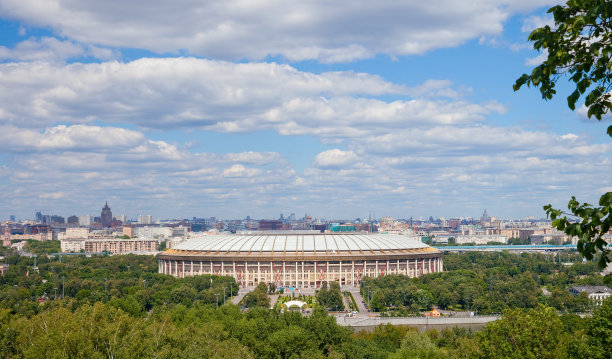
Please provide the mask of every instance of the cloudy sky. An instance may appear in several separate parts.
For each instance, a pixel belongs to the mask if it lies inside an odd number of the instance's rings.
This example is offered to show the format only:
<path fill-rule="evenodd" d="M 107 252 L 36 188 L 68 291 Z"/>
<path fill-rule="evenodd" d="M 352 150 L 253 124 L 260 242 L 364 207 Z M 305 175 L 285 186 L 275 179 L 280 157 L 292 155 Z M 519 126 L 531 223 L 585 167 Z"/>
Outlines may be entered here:
<path fill-rule="evenodd" d="M 565 105 L 570 85 L 559 86 L 560 97 L 546 103 L 533 88 L 512 92 L 513 80 L 542 60 L 525 39 L 532 29 L 552 21 L 545 11 L 554 3 L 536 0 L 416 1 L 245 1 L 223 0 L 174 2 L 157 0 L 0 0 L 0 217 L 32 218 L 35 211 L 64 215 L 98 214 L 106 199 L 115 213 L 136 217 L 147 212 L 158 218 L 218 217 L 223 218 L 276 218 L 281 213 L 327 218 L 349 218 L 388 215 L 401 218 L 479 216 L 486 207 L 489 214 L 503 218 L 544 217 L 542 205 L 550 203 L 563 207 L 571 195 L 594 202 L 603 191 L 612 190 L 611 142 L 604 132 L 609 123 L 587 120 L 582 111 L 572 112 Z"/>

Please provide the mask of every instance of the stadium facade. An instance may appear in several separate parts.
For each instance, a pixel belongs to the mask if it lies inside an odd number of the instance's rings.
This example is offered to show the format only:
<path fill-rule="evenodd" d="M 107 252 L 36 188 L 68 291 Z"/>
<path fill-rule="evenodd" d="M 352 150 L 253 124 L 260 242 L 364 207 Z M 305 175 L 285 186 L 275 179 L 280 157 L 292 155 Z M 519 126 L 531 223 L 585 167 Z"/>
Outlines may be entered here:
<path fill-rule="evenodd" d="M 401 274 L 413 277 L 443 270 L 443 261 L 441 252 L 419 241 L 405 236 L 389 234 L 329 234 L 287 234 L 215 235 L 191 239 L 159 254 L 159 272 L 177 277 L 183 277 L 204 274 L 231 276 L 242 286 L 252 286 L 262 282 L 274 283 L 278 286 L 309 287 L 319 287 L 323 281 L 336 281 L 343 285 L 358 286 L 362 277 L 378 277 L 390 274 Z"/>

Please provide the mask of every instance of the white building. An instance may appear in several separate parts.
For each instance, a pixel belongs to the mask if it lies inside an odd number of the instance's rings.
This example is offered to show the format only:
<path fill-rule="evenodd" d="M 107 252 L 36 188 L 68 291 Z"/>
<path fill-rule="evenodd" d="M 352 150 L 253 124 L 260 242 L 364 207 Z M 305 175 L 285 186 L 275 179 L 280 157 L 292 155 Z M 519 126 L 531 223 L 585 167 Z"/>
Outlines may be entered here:
<path fill-rule="evenodd" d="M 152 215 L 139 215 L 138 223 L 141 224 L 152 224 L 153 222 L 153 220 Z"/>
<path fill-rule="evenodd" d="M 84 245 L 86 238 L 84 239 L 68 239 L 62 240 L 60 241 L 61 251 L 64 252 L 79 252 L 85 248 Z"/>
<path fill-rule="evenodd" d="M 575 286 L 570 288 L 570 292 L 574 295 L 578 295 L 582 292 L 586 292 L 590 300 L 596 305 L 601 305 L 603 301 L 609 298 L 612 294 L 612 290 L 606 286 Z"/>
<path fill-rule="evenodd" d="M 126 215 L 124 214 L 123 214 L 116 216 L 115 219 L 120 221 L 125 224 L 126 222 L 127 224 L 128 219 Z"/>
<path fill-rule="evenodd" d="M 78 222 L 79 226 L 86 227 L 90 227 L 93 223 L 93 216 L 89 215 L 78 216 Z"/>
<path fill-rule="evenodd" d="M 132 237 L 145 238 L 161 238 L 182 237 L 186 237 L 188 232 L 188 228 L 180 226 L 181 227 L 170 227 L 148 226 L 144 226 L 140 227 L 136 227 L 132 228 Z"/>
<path fill-rule="evenodd" d="M 65 237 L 65 239 L 87 239 L 89 234 L 89 228 L 66 228 Z"/>
<path fill-rule="evenodd" d="M 476 234 L 472 235 L 459 235 L 455 236 L 455 244 L 464 244 L 473 243 L 479 245 L 485 245 L 489 242 L 507 243 L 507 237 L 503 235 L 487 235 L 481 234 L 477 235 Z"/>
<path fill-rule="evenodd" d="M 134 227 L 132 230 L 132 237 L 143 238 L 168 238 L 172 236 L 172 228 L 168 227 L 146 226 L 140 227 Z"/>

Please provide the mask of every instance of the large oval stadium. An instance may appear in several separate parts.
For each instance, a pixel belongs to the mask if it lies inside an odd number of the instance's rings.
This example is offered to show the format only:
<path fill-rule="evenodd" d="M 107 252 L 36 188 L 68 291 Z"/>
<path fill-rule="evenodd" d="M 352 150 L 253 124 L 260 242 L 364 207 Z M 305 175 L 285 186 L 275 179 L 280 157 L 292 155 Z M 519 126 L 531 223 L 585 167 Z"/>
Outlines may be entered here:
<path fill-rule="evenodd" d="M 233 276 L 241 286 L 253 286 L 262 282 L 275 284 L 279 286 L 310 287 L 317 287 L 326 281 L 336 281 L 343 285 L 357 286 L 363 277 L 376 277 L 392 274 L 400 274 L 415 277 L 425 273 L 440 272 L 443 267 L 441 252 L 419 241 L 405 236 L 389 234 L 326 234 L 286 234 L 214 235 L 191 239 L 159 254 L 159 272 L 179 277 L 206 274 Z"/>

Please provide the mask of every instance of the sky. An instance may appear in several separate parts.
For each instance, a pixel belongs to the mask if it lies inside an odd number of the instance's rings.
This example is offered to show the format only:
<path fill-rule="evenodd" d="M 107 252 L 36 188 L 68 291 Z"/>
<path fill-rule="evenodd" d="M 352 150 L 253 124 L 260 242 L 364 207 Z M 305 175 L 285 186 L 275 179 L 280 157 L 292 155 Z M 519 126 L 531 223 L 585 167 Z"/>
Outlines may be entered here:
<path fill-rule="evenodd" d="M 526 38 L 533 29 L 553 22 L 546 10 L 555 2 L 535 0 L 415 1 L 246 1 L 222 0 L 177 2 L 154 0 L 0 0 L 0 217 L 33 218 L 35 211 L 63 215 L 98 215 L 106 200 L 114 212 L 132 218 L 149 213 L 156 218 L 216 217 L 221 218 L 277 218 L 282 213 L 319 218 L 394 217 L 479 217 L 484 210 L 498 218 L 546 217 L 542 206 L 549 203 L 563 209 L 572 195 L 594 204 L 603 192 L 612 191 L 611 140 L 605 134 L 609 119 L 600 122 L 586 118 L 584 108 L 573 112 L 566 107 L 571 87 L 563 78 L 555 99 L 545 102 L 533 87 L 512 91 L 513 81 L 542 61 L 543 54 L 535 52 Z"/>

